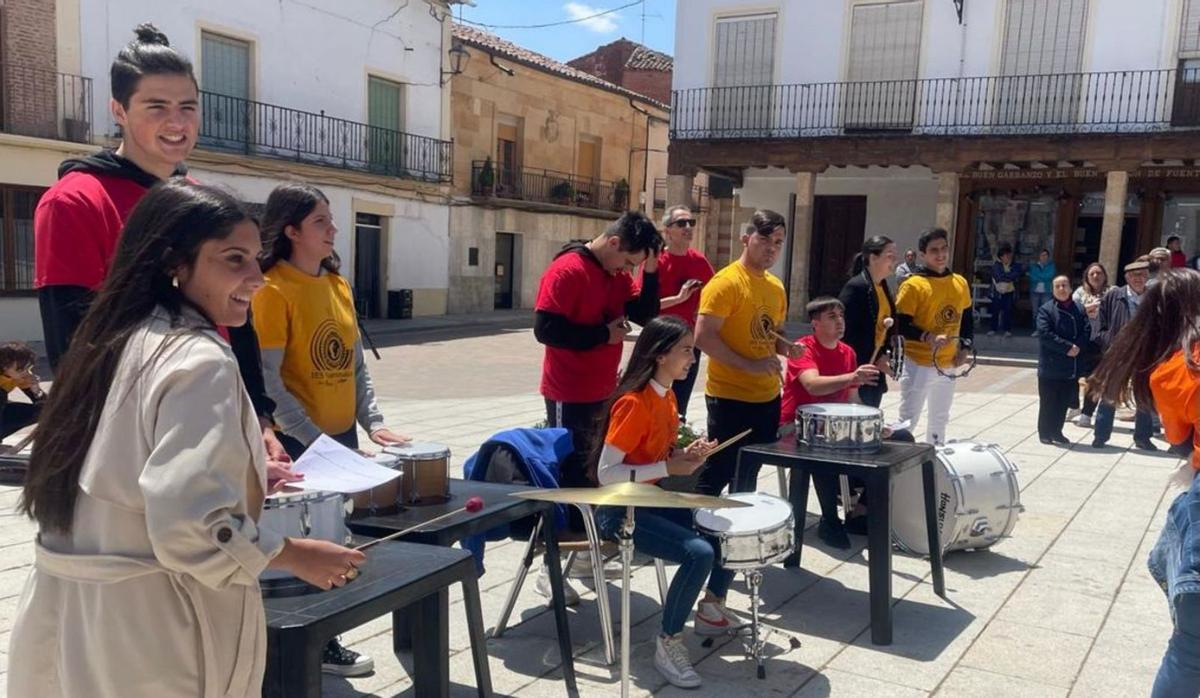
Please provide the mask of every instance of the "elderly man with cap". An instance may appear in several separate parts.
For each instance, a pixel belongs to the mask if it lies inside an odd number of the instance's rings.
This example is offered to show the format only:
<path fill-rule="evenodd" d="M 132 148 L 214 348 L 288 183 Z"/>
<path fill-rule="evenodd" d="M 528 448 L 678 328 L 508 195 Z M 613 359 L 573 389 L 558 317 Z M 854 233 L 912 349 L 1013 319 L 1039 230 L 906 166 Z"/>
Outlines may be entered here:
<path fill-rule="evenodd" d="M 1102 297 L 1097 317 L 1100 326 L 1096 341 L 1105 351 L 1110 347 L 1118 334 L 1133 316 L 1146 289 L 1151 265 L 1148 256 L 1143 256 L 1125 266 L 1124 270 L 1125 286 L 1113 286 Z M 1103 401 L 1098 406 L 1095 413 L 1093 448 L 1103 448 L 1111 436 L 1115 414 L 1115 405 Z M 1140 450 L 1157 451 L 1158 447 L 1150 441 L 1153 429 L 1153 417 L 1151 413 L 1139 408 L 1135 414 L 1134 445 Z"/>

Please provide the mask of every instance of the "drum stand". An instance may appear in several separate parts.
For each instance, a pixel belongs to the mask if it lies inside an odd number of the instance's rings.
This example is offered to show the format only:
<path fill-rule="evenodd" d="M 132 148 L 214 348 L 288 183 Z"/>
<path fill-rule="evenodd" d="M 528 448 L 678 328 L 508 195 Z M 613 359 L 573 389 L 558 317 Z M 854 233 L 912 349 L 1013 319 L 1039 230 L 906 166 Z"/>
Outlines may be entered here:
<path fill-rule="evenodd" d="M 743 634 L 743 646 L 747 657 L 755 660 L 756 666 L 757 678 L 765 680 L 765 651 L 767 638 L 774 633 L 781 634 L 787 638 L 792 649 L 800 648 L 801 643 L 796 637 L 784 631 L 761 624 L 759 613 L 760 590 L 762 583 L 762 571 L 757 569 L 743 571 L 746 580 L 750 596 L 751 610 L 751 630 L 748 637 Z"/>

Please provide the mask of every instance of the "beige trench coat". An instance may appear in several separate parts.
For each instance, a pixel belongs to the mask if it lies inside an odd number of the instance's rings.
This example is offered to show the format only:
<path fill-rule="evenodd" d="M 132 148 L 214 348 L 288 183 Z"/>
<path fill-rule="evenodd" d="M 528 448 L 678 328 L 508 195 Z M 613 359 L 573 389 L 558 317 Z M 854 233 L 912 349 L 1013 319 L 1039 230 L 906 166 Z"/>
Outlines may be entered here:
<path fill-rule="evenodd" d="M 35 563 L 22 595 L 10 643 L 8 695 L 25 698 L 76 697 L 224 698 L 260 695 L 266 655 L 265 621 L 257 577 L 282 546 L 282 539 L 256 527 L 265 489 L 265 458 L 258 423 L 230 347 L 192 312 L 173 325 L 161 308 L 129 339 L 83 468 L 71 534 L 41 533 Z"/>

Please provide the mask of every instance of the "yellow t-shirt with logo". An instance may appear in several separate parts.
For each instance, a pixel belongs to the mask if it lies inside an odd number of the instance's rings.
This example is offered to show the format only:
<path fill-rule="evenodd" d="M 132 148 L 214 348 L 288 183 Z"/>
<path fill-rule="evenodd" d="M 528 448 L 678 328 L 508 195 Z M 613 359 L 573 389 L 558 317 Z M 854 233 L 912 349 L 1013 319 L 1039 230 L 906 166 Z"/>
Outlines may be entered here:
<path fill-rule="evenodd" d="M 280 261 L 266 273 L 266 285 L 256 293 L 252 301 L 253 320 L 261 349 L 282 349 L 284 353 L 280 375 L 288 392 L 299 401 L 314 424 L 326 434 L 340 434 L 354 426 L 356 413 L 355 344 L 359 337 L 351 289 L 347 281 L 339 274 L 327 273 L 315 278 L 284 261 Z"/>
<path fill-rule="evenodd" d="M 748 269 L 737 260 L 716 273 L 701 291 L 699 314 L 723 318 L 724 322 L 718 334 L 731 349 L 747 359 L 754 360 L 776 355 L 776 339 L 772 332 L 782 324 L 786 315 L 786 293 L 781 281 L 768 272 L 756 273 Z M 780 394 L 780 377 L 767 374 L 751 374 L 709 357 L 706 394 L 715 397 L 758 403 L 770 401 Z"/>
<path fill-rule="evenodd" d="M 964 277 L 954 273 L 943 276 L 930 276 L 919 274 L 908 277 L 900 286 L 896 301 L 897 314 L 911 315 L 915 325 L 923 331 L 936 335 L 958 336 L 964 311 L 971 307 L 970 289 Z M 904 346 L 906 357 L 923 366 L 932 366 L 933 353 L 931 344 L 907 339 Z M 947 367 L 952 365 L 958 346 L 954 341 L 942 347 L 937 356 L 939 366 Z"/>

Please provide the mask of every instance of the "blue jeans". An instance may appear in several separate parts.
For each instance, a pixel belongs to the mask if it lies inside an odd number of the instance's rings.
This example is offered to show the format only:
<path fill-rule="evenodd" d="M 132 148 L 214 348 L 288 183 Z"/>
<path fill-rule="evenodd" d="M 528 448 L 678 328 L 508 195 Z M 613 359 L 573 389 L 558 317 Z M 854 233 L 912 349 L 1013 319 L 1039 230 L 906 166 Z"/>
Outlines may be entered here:
<path fill-rule="evenodd" d="M 679 568 L 670 584 L 663 609 L 662 632 L 667 635 L 675 635 L 682 632 L 692 608 L 707 580 L 707 589 L 720 600 L 725 598 L 734 573 L 715 565 L 716 544 L 694 529 L 692 511 L 687 509 L 639 508 L 635 510 L 635 525 L 633 539 L 635 549 L 653 557 L 679 563 Z M 623 524 L 625 511 L 623 507 L 600 507 L 596 515 L 601 534 L 609 538 L 614 538 Z"/>
<path fill-rule="evenodd" d="M 1111 436 L 1115 417 L 1115 407 L 1112 403 L 1102 402 L 1096 406 L 1094 422 L 1094 442 L 1107 443 Z M 1153 432 L 1153 419 L 1150 413 L 1140 409 L 1136 411 L 1133 436 L 1135 441 L 1149 440 Z"/>
<path fill-rule="evenodd" d="M 1010 293 L 997 294 L 993 295 L 991 307 L 992 317 L 991 327 L 993 332 L 1007 332 L 1011 330 L 1012 313 L 1016 292 L 1008 292 Z"/>
<path fill-rule="evenodd" d="M 1163 658 L 1153 687 L 1152 698 L 1196 698 L 1200 693 L 1200 478 L 1195 478 L 1188 491 L 1178 496 L 1170 507 L 1161 533 L 1149 556 L 1148 567 L 1151 575 L 1166 593 L 1174 626 L 1174 630 Z"/>

